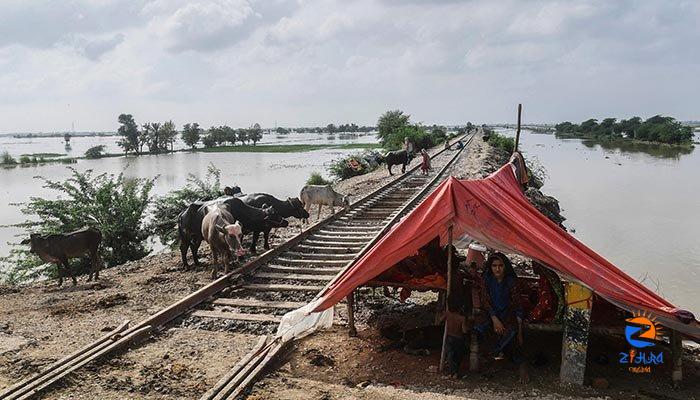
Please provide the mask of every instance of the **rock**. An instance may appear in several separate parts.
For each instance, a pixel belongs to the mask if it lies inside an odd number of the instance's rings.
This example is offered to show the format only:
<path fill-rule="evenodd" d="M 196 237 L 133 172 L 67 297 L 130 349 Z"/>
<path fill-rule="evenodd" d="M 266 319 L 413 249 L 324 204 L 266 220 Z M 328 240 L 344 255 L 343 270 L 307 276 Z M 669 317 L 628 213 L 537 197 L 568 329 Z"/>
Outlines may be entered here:
<path fill-rule="evenodd" d="M 426 372 L 433 373 L 437 373 L 438 371 L 438 370 L 437 366 L 431 365 L 426 370 Z"/>
<path fill-rule="evenodd" d="M 557 198 L 545 195 L 539 190 L 530 186 L 525 192 L 525 195 L 532 204 L 542 213 L 555 223 L 561 226 L 562 222 L 566 220 L 566 218 L 560 215 L 561 211 Z"/>
<path fill-rule="evenodd" d="M 596 389 L 605 389 L 609 388 L 609 383 L 605 378 L 601 377 L 597 377 L 592 379 L 592 387 Z"/>
<path fill-rule="evenodd" d="M 370 385 L 371 382 L 367 381 L 362 381 L 356 385 L 356 388 L 365 388 Z"/>

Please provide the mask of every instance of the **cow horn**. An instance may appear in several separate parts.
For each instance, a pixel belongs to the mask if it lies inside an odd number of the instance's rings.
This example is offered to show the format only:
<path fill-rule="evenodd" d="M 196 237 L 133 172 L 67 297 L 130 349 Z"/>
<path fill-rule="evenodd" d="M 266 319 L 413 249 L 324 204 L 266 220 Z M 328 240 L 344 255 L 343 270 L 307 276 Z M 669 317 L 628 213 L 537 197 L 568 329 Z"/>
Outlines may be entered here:
<path fill-rule="evenodd" d="M 25 245 L 30 244 L 32 239 L 28 238 L 23 240 L 20 243 L 20 244 Z"/>
<path fill-rule="evenodd" d="M 223 234 L 227 234 L 226 230 L 224 229 L 225 228 L 219 225 L 215 225 L 216 230 L 221 233 Z"/>

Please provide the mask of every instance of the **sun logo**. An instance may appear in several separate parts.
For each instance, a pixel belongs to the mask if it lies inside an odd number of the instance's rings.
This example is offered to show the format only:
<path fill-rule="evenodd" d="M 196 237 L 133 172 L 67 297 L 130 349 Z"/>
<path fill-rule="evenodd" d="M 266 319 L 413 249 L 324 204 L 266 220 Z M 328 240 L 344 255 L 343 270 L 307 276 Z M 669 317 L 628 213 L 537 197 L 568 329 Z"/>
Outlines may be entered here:
<path fill-rule="evenodd" d="M 626 319 L 625 330 L 625 337 L 627 341 L 632 347 L 640 349 L 653 346 L 657 343 L 661 335 L 661 326 L 657 325 L 652 315 L 638 314 L 630 318 Z"/>

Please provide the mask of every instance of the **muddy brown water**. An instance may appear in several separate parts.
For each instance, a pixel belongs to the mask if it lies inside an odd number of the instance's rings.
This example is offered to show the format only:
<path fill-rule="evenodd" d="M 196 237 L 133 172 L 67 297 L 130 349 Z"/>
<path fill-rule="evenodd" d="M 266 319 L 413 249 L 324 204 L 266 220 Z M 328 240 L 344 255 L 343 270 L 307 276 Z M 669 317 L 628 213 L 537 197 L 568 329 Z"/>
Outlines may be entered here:
<path fill-rule="evenodd" d="M 575 231 L 573 235 L 627 273 L 681 308 L 700 314 L 700 300 L 698 289 L 700 282 L 700 181 L 700 150 L 674 148 L 669 146 L 633 143 L 596 143 L 574 139 L 558 139 L 552 135 L 536 134 L 523 130 L 521 137 L 521 146 L 526 158 L 536 158 L 546 169 L 548 176 L 542 191 L 559 199 L 563 214 L 567 219 L 564 225 Z M 513 130 L 504 130 L 505 135 L 513 135 Z"/>

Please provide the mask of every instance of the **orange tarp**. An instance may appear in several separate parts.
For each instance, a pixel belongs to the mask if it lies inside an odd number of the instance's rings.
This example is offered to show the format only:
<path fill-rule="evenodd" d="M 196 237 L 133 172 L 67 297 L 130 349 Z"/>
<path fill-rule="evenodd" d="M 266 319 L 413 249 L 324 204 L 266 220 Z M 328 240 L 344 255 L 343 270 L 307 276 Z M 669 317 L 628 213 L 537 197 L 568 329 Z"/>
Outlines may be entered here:
<path fill-rule="evenodd" d="M 560 273 L 566 278 L 583 284 L 608 301 L 631 312 L 651 312 L 663 324 L 697 338 L 700 338 L 700 326 L 693 317 L 687 325 L 677 318 L 681 310 L 623 272 L 562 229 L 533 207 L 525 197 L 515 176 L 513 164 L 507 164 L 487 178 L 480 180 L 458 180 L 452 177 L 442 183 L 417 207 L 392 228 L 381 240 L 321 294 L 315 303 L 314 311 L 321 311 L 334 305 L 358 287 L 371 280 L 401 260 L 416 253 L 418 249 L 439 235 L 442 246 L 446 244 L 448 227 L 453 226 L 455 238 L 465 234 L 491 248 L 508 253 L 519 254 L 544 264 Z"/>

